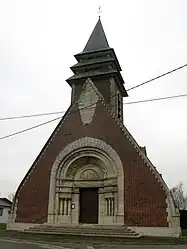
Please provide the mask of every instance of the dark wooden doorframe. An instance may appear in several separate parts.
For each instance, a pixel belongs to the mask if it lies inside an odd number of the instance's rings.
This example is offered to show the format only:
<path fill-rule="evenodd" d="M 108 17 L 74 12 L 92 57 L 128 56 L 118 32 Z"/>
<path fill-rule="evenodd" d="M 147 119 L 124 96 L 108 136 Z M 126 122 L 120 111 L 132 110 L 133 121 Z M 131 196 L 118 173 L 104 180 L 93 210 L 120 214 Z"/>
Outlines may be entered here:
<path fill-rule="evenodd" d="M 80 188 L 80 206 L 79 219 L 79 223 L 84 224 L 98 224 L 98 213 L 99 209 L 98 204 L 98 188 Z"/>

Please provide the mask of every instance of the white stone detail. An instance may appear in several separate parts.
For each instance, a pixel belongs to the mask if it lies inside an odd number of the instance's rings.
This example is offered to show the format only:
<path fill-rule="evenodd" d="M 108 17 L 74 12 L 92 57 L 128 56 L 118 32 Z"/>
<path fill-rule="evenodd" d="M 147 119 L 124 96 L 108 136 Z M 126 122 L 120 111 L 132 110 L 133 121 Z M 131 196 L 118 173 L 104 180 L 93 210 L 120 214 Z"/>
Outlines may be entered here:
<path fill-rule="evenodd" d="M 113 191 L 113 178 L 116 179 L 117 188 L 117 192 L 116 207 L 117 208 L 115 218 L 108 220 L 103 217 L 104 212 L 101 206 L 104 205 L 104 194 L 102 193 L 99 194 L 100 203 L 99 212 L 99 224 L 113 224 L 124 225 L 124 176 L 123 165 L 117 152 L 109 145 L 105 142 L 101 140 L 95 138 L 89 137 L 84 137 L 73 142 L 69 144 L 60 152 L 55 161 L 52 167 L 50 181 L 49 199 L 48 214 L 48 223 L 56 223 L 55 218 L 56 214 L 54 210 L 55 210 L 56 177 L 62 179 L 66 182 L 64 178 L 72 164 L 84 156 L 84 157 L 88 156 L 95 158 L 101 162 L 101 170 L 100 174 L 97 167 L 93 168 L 97 173 L 99 175 L 107 175 L 107 178 L 103 177 L 97 181 L 83 181 L 76 182 L 76 176 L 79 180 L 81 174 L 85 168 L 81 168 L 77 171 L 75 171 L 73 166 L 72 176 L 75 174 L 74 182 L 67 182 L 69 188 L 73 188 L 77 189 L 76 191 L 81 187 L 90 187 L 95 187 L 104 188 L 108 186 L 108 185 L 112 187 L 111 191 Z M 77 205 L 73 211 L 72 209 L 72 218 L 71 220 L 72 224 L 78 224 L 79 206 L 79 193 L 75 191 L 72 196 L 73 200 L 71 201 Z M 64 192 L 67 186 L 63 185 Z M 86 167 L 90 168 L 90 166 L 84 166 Z M 107 172 L 104 174 L 105 170 Z"/>
<path fill-rule="evenodd" d="M 91 169 L 87 169 L 83 171 L 80 176 L 80 180 L 95 180 L 99 179 L 99 176 L 95 170 Z"/>
<path fill-rule="evenodd" d="M 171 193 L 169 194 L 168 195 L 166 199 L 167 208 L 167 212 L 168 214 L 167 219 L 169 226 L 170 227 L 175 228 L 180 227 L 180 215 L 179 211 L 175 206 L 172 198 Z"/>
<path fill-rule="evenodd" d="M 180 226 L 178 227 L 128 227 L 133 230 L 137 233 L 144 236 L 163 237 L 180 237 L 181 233 L 181 231 Z"/>
<path fill-rule="evenodd" d="M 92 122 L 92 119 L 95 112 L 97 102 L 99 101 L 99 95 L 97 89 L 95 89 L 95 87 L 92 81 L 88 78 L 86 82 L 86 84 L 82 91 L 78 101 L 78 106 L 80 113 L 81 119 L 83 123 L 84 124 L 88 124 Z"/>
<path fill-rule="evenodd" d="M 34 227 L 38 225 L 39 225 L 41 224 L 27 223 L 20 223 L 15 222 L 11 223 L 8 223 L 7 228 L 7 230 L 23 231 L 30 228 Z"/>

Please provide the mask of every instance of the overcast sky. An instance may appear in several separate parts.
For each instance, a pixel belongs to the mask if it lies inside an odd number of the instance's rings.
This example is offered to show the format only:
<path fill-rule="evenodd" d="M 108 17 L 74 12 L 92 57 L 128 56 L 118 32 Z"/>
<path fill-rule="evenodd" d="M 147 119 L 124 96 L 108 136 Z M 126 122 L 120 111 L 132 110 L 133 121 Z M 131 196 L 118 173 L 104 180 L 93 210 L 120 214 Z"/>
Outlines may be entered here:
<path fill-rule="evenodd" d="M 101 18 L 109 44 L 114 48 L 122 68 L 122 74 L 128 88 L 187 63 L 187 0 L 132 0 L 98 1 L 70 0 L 66 1 L 58 0 L 0 0 L 0 117 L 5 117 L 66 110 L 70 103 L 70 88 L 65 80 L 73 74 L 69 68 L 76 62 L 73 55 L 82 51 L 98 19 L 98 7 L 102 4 L 102 14 Z M 163 176 L 170 188 L 180 181 L 184 182 L 185 190 L 187 194 L 187 121 L 186 114 L 187 98 L 128 105 L 124 105 L 124 123 L 140 145 L 147 147 L 148 156 Z M 0 190 L 1 196 L 5 196 L 16 191 L 15 190 L 59 121 L 52 123 L 14 137 L 0 140 Z M 187 93 L 187 67 L 179 71 L 131 91 L 128 98 L 124 99 L 124 103 L 131 101 Z M 53 116 L 4 121 L 0 121 L 0 137 L 27 128 L 54 118 L 60 115 L 51 115 Z"/>

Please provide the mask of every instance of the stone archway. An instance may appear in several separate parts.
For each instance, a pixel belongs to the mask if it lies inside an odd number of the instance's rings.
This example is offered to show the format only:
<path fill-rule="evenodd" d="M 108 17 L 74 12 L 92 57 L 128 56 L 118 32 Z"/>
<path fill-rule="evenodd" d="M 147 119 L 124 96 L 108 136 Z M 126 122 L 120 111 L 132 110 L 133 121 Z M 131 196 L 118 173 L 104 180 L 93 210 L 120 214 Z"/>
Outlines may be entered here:
<path fill-rule="evenodd" d="M 98 224 L 107 225 L 117 224 L 124 225 L 124 177 L 123 166 L 117 153 L 107 144 L 101 140 L 89 137 L 88 137 L 77 140 L 70 144 L 61 151 L 53 165 L 51 173 L 49 198 L 48 217 L 48 223 L 59 224 L 79 224 L 80 204 L 79 202 L 80 198 L 80 189 L 85 188 L 98 188 Z"/>

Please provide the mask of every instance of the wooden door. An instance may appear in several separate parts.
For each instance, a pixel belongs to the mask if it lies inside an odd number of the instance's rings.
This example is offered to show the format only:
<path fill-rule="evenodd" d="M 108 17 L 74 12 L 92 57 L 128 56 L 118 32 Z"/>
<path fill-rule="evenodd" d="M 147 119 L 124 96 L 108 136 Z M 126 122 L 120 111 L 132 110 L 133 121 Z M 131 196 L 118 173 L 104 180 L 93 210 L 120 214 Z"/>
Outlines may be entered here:
<path fill-rule="evenodd" d="M 85 223 L 90 224 L 98 224 L 98 188 L 81 188 L 80 191 L 80 211 L 79 222 L 83 224 Z"/>

